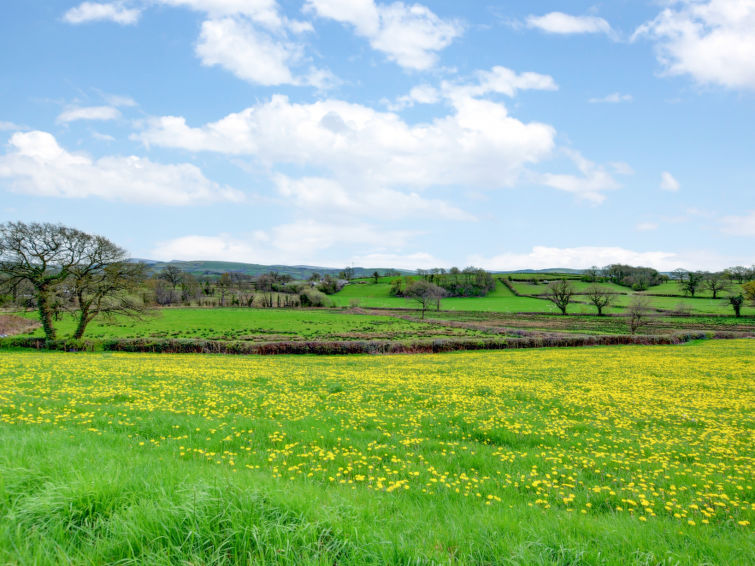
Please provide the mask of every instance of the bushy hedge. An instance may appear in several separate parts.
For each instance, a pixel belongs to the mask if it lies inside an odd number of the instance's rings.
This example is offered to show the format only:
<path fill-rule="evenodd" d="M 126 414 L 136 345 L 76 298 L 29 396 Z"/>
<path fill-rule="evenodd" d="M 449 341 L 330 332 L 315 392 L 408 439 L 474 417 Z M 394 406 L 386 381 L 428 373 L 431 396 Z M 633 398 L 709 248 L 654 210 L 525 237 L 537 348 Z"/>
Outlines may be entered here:
<path fill-rule="evenodd" d="M 433 353 L 468 350 L 493 350 L 550 347 L 568 347 L 637 344 L 657 345 L 666 344 L 677 344 L 699 339 L 718 339 L 743 338 L 744 333 L 697 331 L 677 333 L 669 335 L 595 335 L 591 336 L 569 335 L 526 336 L 506 338 L 484 338 L 438 339 L 430 341 L 397 342 L 393 341 L 329 341 L 253 343 L 236 341 L 220 341 L 197 339 L 109 339 L 98 341 L 80 341 L 70 340 L 46 341 L 42 338 L 19 337 L 0 340 L 0 348 L 28 348 L 67 351 L 98 351 L 164 353 L 198 353 L 268 355 L 297 354 L 324 355 L 420 353 Z"/>

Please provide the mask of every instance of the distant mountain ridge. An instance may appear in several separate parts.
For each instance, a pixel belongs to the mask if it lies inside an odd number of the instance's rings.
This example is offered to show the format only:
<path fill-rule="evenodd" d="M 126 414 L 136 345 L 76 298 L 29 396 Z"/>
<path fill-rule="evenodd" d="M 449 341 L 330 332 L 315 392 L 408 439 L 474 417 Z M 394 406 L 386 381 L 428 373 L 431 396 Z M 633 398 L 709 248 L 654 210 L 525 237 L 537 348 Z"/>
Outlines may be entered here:
<path fill-rule="evenodd" d="M 337 276 L 344 268 L 331 268 L 319 266 L 299 265 L 290 266 L 286 265 L 267 265 L 238 262 L 214 261 L 205 260 L 201 261 L 160 261 L 141 258 L 132 258 L 131 261 L 146 264 L 151 273 L 159 272 L 170 264 L 197 277 L 205 276 L 218 277 L 226 272 L 256 276 L 273 271 L 290 276 L 295 279 L 301 280 L 309 278 L 313 274 Z M 371 277 L 375 271 L 383 275 L 389 272 L 397 272 L 404 276 L 414 274 L 416 270 L 411 270 L 388 268 L 377 268 L 353 267 L 355 278 Z M 543 269 L 497 270 L 491 272 L 498 274 L 538 273 L 557 273 L 580 274 L 585 270 L 565 268 L 548 268 Z"/>
<path fill-rule="evenodd" d="M 131 261 L 147 265 L 150 272 L 154 273 L 163 270 L 166 266 L 171 265 L 198 277 L 202 276 L 217 277 L 226 272 L 256 276 L 273 271 L 290 276 L 295 279 L 299 280 L 308 279 L 314 272 L 323 275 L 337 276 L 344 268 L 331 268 L 318 266 L 298 265 L 293 266 L 281 265 L 267 265 L 236 262 L 214 261 L 161 261 L 139 258 L 132 258 Z M 391 271 L 406 275 L 414 273 L 414 271 L 385 268 L 375 268 L 353 267 L 355 277 L 370 277 L 376 271 L 382 275 Z"/>

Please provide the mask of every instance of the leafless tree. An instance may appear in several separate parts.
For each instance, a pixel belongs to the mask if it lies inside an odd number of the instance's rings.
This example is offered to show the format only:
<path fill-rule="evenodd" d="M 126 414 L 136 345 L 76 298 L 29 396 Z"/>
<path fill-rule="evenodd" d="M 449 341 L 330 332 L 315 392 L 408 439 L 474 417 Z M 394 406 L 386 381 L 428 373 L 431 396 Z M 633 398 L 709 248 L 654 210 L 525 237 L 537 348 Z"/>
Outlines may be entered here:
<path fill-rule="evenodd" d="M 632 336 L 642 327 L 647 325 L 649 321 L 648 316 L 651 310 L 650 301 L 647 297 L 636 295 L 629 304 L 626 311 L 628 318 L 628 323 Z"/>
<path fill-rule="evenodd" d="M 561 279 L 548 284 L 544 297 L 554 303 L 565 316 L 567 313 L 567 309 L 568 305 L 571 301 L 574 291 L 572 285 L 565 279 Z"/>
<path fill-rule="evenodd" d="M 447 292 L 442 288 L 423 279 L 419 279 L 411 282 L 406 288 L 403 295 L 408 299 L 419 303 L 421 307 L 421 318 L 424 318 L 425 312 L 430 305 L 435 304 L 439 311 L 441 299 L 446 296 Z"/>
<path fill-rule="evenodd" d="M 598 316 L 603 316 L 603 309 L 610 305 L 612 300 L 612 295 L 607 289 L 596 284 L 594 284 L 587 288 L 586 292 L 588 300 L 595 306 L 598 312 Z"/>
<path fill-rule="evenodd" d="M 729 287 L 729 282 L 723 273 L 706 273 L 704 279 L 704 286 L 712 292 L 712 298 L 716 299 L 719 292 L 727 290 Z"/>

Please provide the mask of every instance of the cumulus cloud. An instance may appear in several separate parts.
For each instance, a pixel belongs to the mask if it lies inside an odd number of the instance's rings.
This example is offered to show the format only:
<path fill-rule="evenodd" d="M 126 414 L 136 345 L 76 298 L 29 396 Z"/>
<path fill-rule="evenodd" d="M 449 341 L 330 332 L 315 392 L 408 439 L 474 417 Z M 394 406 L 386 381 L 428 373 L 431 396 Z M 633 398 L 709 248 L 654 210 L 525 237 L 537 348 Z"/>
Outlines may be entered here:
<path fill-rule="evenodd" d="M 628 94 L 623 94 L 616 92 L 603 97 L 591 98 L 589 100 L 590 103 L 614 103 L 631 102 L 633 99 L 632 95 Z"/>
<path fill-rule="evenodd" d="M 310 213 L 317 213 L 327 216 L 335 215 L 343 219 L 344 214 L 350 217 L 374 217 L 384 219 L 412 218 L 423 217 L 465 221 L 474 220 L 473 216 L 440 200 L 423 198 L 416 193 L 406 193 L 382 187 L 371 188 L 361 191 L 351 191 L 336 181 L 331 179 L 310 177 L 295 179 L 280 175 L 275 179 L 279 194 L 292 202 L 295 206 L 305 209 Z"/>
<path fill-rule="evenodd" d="M 680 188 L 680 183 L 675 179 L 671 173 L 665 171 L 661 173 L 661 177 L 660 188 L 665 191 L 674 192 L 678 191 Z"/>
<path fill-rule="evenodd" d="M 276 0 L 155 0 L 164 5 L 178 7 L 184 7 L 209 14 L 212 18 L 219 18 L 238 15 L 244 16 L 258 23 L 271 28 L 281 27 L 284 21 L 279 12 Z"/>
<path fill-rule="evenodd" d="M 441 99 L 440 91 L 431 85 L 419 85 L 412 88 L 408 94 L 398 97 L 395 102 L 383 101 L 391 111 L 398 111 L 415 106 L 417 104 L 433 104 L 438 103 Z"/>
<path fill-rule="evenodd" d="M 639 223 L 634 227 L 638 231 L 653 231 L 659 228 L 657 223 L 649 222 L 641 222 L 643 223 Z"/>
<path fill-rule="evenodd" d="M 533 180 L 549 187 L 572 193 L 578 197 L 597 204 L 605 199 L 604 192 L 619 189 L 621 184 L 603 167 L 583 157 L 579 152 L 571 150 L 563 150 L 580 171 L 581 175 L 546 173 L 534 176 Z M 613 168 L 616 172 L 622 174 L 628 173 L 624 168 Z"/>
<path fill-rule="evenodd" d="M 532 15 L 527 18 L 527 27 L 539 29 L 547 33 L 564 35 L 600 33 L 608 35 L 613 34 L 610 24 L 603 18 L 592 16 L 575 16 L 560 12 L 551 12 L 542 16 L 536 16 Z"/>
<path fill-rule="evenodd" d="M 715 84 L 734 89 L 755 90 L 755 0 L 671 0 L 668 7 L 661 11 L 655 19 L 640 26 L 632 38 L 646 37 L 655 42 L 659 61 L 667 73 L 673 75 L 688 75 L 701 84 Z"/>
<path fill-rule="evenodd" d="M 302 45 L 287 39 L 284 33 L 272 34 L 256 25 L 249 19 L 237 17 L 228 17 L 220 19 L 211 19 L 203 22 L 196 48 L 196 53 L 202 63 L 207 66 L 220 66 L 242 79 L 251 83 L 269 86 L 288 84 L 293 85 L 309 85 L 321 89 L 326 88 L 335 82 L 335 77 L 327 70 L 311 68 L 307 71 L 294 73 L 292 68 L 300 65 L 303 59 Z"/>
<path fill-rule="evenodd" d="M 227 187 L 222 187 L 208 180 L 196 166 L 187 163 L 164 165 L 136 156 L 107 156 L 96 160 L 86 155 L 67 151 L 59 145 L 52 134 L 41 131 L 33 131 L 25 133 L 16 133 L 10 138 L 10 152 L 0 156 L 0 178 L 9 179 L 11 188 L 17 192 L 34 195 L 70 198 L 96 197 L 108 200 L 170 205 L 186 205 L 198 202 L 225 201 L 240 201 L 243 197 L 242 193 Z"/>
<path fill-rule="evenodd" d="M 728 234 L 740 236 L 755 236 L 755 210 L 753 210 L 743 216 L 727 216 L 722 219 L 723 225 L 722 231 Z"/>
<path fill-rule="evenodd" d="M 514 97 L 520 90 L 542 90 L 553 91 L 558 90 L 558 86 L 552 76 L 531 72 L 517 73 L 511 69 L 501 66 L 494 66 L 491 70 L 476 71 L 474 82 L 458 83 L 445 81 L 441 87 L 446 97 L 452 99 L 470 97 L 479 97 L 493 93 Z"/>
<path fill-rule="evenodd" d="M 661 251 L 639 252 L 619 247 L 611 247 L 589 246 L 566 248 L 536 246 L 528 253 L 505 253 L 491 257 L 473 256 L 470 260 L 472 264 L 495 270 L 564 268 L 581 269 L 596 265 L 600 266 L 616 263 L 651 267 L 662 270 L 669 270 L 678 267 L 682 259 L 677 253 Z"/>
<path fill-rule="evenodd" d="M 16 131 L 28 129 L 27 127 L 8 121 L 0 121 L 0 131 Z"/>
<path fill-rule="evenodd" d="M 111 21 L 119 24 L 126 25 L 134 24 L 138 21 L 141 14 L 141 10 L 136 8 L 129 8 L 125 6 L 123 2 L 100 3 L 92 2 L 84 2 L 70 9 L 63 15 L 63 20 L 71 24 L 79 24 L 96 21 Z"/>
<path fill-rule="evenodd" d="M 307 0 L 306 9 L 315 13 L 319 16 L 353 26 L 357 34 L 368 39 L 372 48 L 383 53 L 392 61 L 405 68 L 415 70 L 425 70 L 434 66 L 437 60 L 437 53 L 452 43 L 455 38 L 462 34 L 462 26 L 458 22 L 443 20 L 426 7 L 418 4 L 408 5 L 401 2 L 395 2 L 391 4 L 378 4 L 372 0 Z"/>
<path fill-rule="evenodd" d="M 55 120 L 59 123 L 68 123 L 81 120 L 94 120 L 105 121 L 114 120 L 120 118 L 121 114 L 117 108 L 110 106 L 93 106 L 91 107 L 78 107 L 70 108 L 62 112 Z"/>
<path fill-rule="evenodd" d="M 365 106 L 331 99 L 305 104 L 291 103 L 287 97 L 276 95 L 270 100 L 200 127 L 190 127 L 182 117 L 164 117 L 152 119 L 137 137 L 145 143 L 194 151 L 211 151 L 235 155 L 251 155 L 267 165 L 284 164 L 306 165 L 324 172 L 350 187 L 424 187 L 459 184 L 489 187 L 505 187 L 513 185 L 526 165 L 546 158 L 553 151 L 555 131 L 551 126 L 537 122 L 525 123 L 509 116 L 505 106 L 487 100 L 465 99 L 456 101 L 453 113 L 425 124 L 409 125 L 394 113 L 377 111 Z"/>

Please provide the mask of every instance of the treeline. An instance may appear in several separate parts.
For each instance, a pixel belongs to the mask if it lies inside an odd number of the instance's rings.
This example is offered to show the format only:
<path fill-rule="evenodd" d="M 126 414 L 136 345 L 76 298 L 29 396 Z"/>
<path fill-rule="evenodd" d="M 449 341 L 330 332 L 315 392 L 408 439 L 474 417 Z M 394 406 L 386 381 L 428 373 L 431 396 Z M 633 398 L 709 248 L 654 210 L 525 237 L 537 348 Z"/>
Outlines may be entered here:
<path fill-rule="evenodd" d="M 421 280 L 436 286 L 444 291 L 444 296 L 451 297 L 483 297 L 495 289 L 496 281 L 492 275 L 483 269 L 472 267 L 468 267 L 461 270 L 455 266 L 450 269 L 436 268 L 428 270 L 418 269 L 416 277 L 407 277 L 394 279 L 391 283 L 390 296 L 404 297 L 415 281 Z"/>
<path fill-rule="evenodd" d="M 328 274 L 323 276 L 314 272 L 307 281 L 295 281 L 292 276 L 274 271 L 256 276 L 232 272 L 223 273 L 220 277 L 197 277 L 170 264 L 144 282 L 143 301 L 159 306 L 181 305 L 185 306 L 271 308 L 324 307 L 333 305 L 328 296 L 338 292 L 349 281 L 345 278 L 335 278 Z"/>

